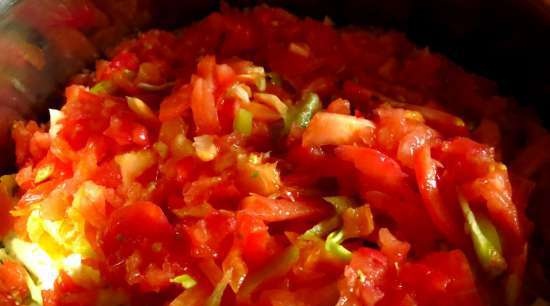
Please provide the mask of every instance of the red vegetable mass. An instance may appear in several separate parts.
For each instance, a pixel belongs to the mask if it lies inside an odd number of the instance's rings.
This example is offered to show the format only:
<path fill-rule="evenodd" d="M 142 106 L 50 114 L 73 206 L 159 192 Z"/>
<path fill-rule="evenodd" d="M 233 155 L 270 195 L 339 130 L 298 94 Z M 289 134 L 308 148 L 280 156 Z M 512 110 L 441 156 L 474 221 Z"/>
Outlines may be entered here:
<path fill-rule="evenodd" d="M 94 72 L 81 73 L 66 87 L 64 104 L 60 111 L 51 110 L 51 123 L 17 122 L 13 127 L 18 169 L 15 177 L 4 177 L 0 194 L 0 231 L 18 259 L 0 261 L 0 305 L 19 305 L 32 297 L 26 273 L 32 274 L 42 305 L 168 305 L 172 306 L 287 305 L 345 306 L 514 305 L 519 298 L 525 263 L 529 226 L 524 212 L 529 191 L 520 175 L 512 175 L 501 161 L 506 144 L 499 135 L 498 106 L 510 102 L 491 93 L 489 82 L 467 73 L 444 57 L 413 45 L 401 33 L 355 28 L 337 28 L 328 20 L 301 19 L 279 8 L 259 7 L 241 12 L 228 7 L 176 32 L 152 30 L 120 43 L 106 60 L 97 60 Z M 35 258 L 46 258 L 51 268 L 46 273 L 27 262 L 20 248 L 33 250 Z"/>

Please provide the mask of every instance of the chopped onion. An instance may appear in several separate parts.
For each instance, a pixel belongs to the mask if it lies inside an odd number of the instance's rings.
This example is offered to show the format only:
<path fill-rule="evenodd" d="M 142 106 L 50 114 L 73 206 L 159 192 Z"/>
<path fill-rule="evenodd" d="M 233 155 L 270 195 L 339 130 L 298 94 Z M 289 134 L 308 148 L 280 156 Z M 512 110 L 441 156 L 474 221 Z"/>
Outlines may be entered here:
<path fill-rule="evenodd" d="M 212 135 L 203 135 L 201 136 L 194 137 L 194 141 L 193 146 L 199 159 L 206 162 L 215 159 L 219 151 L 219 149 L 214 142 Z"/>
<path fill-rule="evenodd" d="M 63 112 L 59 110 L 53 109 L 49 109 L 50 121 L 50 125 L 49 134 L 52 139 L 56 137 L 62 128 L 63 127 L 60 121 L 65 117 Z"/>
<path fill-rule="evenodd" d="M 264 93 L 255 93 L 254 95 L 254 99 L 259 102 L 271 107 L 279 112 L 279 113 L 283 117 L 287 115 L 288 110 L 288 106 L 277 97 L 276 95 Z"/>
<path fill-rule="evenodd" d="M 152 121 L 156 121 L 157 119 L 156 115 L 154 113 L 145 102 L 138 98 L 132 97 L 126 97 L 129 108 L 141 118 L 147 120 Z"/>
<path fill-rule="evenodd" d="M 155 154 L 147 149 L 142 151 L 134 151 L 118 155 L 115 158 L 115 162 L 119 165 L 122 177 L 123 184 L 127 186 L 146 170 L 153 165 L 156 161 Z"/>
<path fill-rule="evenodd" d="M 250 88 L 246 85 L 244 84 L 239 83 L 232 85 L 227 91 L 226 96 L 234 98 L 236 99 L 243 103 L 250 103 L 250 98 L 251 92 Z"/>

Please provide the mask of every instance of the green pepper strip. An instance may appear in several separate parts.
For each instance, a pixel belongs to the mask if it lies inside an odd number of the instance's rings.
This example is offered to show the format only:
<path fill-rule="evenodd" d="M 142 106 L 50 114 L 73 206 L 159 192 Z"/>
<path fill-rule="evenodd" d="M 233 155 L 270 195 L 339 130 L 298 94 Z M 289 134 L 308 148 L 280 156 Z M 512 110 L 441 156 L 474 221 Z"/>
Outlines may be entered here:
<path fill-rule="evenodd" d="M 238 300 L 244 302 L 249 302 L 254 291 L 262 284 L 266 281 L 284 275 L 289 271 L 299 258 L 299 249 L 295 246 L 291 245 L 281 255 L 276 257 L 273 262 L 272 262 L 246 279 L 238 295 Z"/>
<path fill-rule="evenodd" d="M 251 134 L 253 122 L 253 114 L 250 112 L 242 108 L 240 108 L 237 112 L 234 122 L 234 130 L 239 133 L 243 135 L 248 136 Z"/>
<path fill-rule="evenodd" d="M 108 80 L 103 80 L 105 81 L 101 81 L 93 86 L 90 90 L 91 93 L 98 94 L 111 94 L 116 90 L 116 86 L 112 81 Z"/>
<path fill-rule="evenodd" d="M 352 252 L 348 250 L 340 244 L 344 241 L 344 235 L 342 230 L 333 232 L 328 235 L 325 244 L 325 250 L 329 253 L 342 260 L 347 261 L 351 260 Z"/>
<path fill-rule="evenodd" d="M 294 121 L 298 126 L 302 128 L 306 128 L 309 124 L 315 112 L 319 111 L 322 107 L 322 105 L 319 97 L 316 93 L 308 92 L 303 97 L 301 102 L 297 106 L 297 113 Z"/>
<path fill-rule="evenodd" d="M 212 293 L 205 303 L 205 306 L 219 306 L 221 303 L 222 298 L 225 290 L 230 281 L 233 269 L 228 269 L 224 274 L 222 278 L 215 287 Z"/>
<path fill-rule="evenodd" d="M 466 224 L 472 240 L 476 254 L 481 264 L 485 271 L 489 272 L 491 276 L 496 276 L 500 274 L 505 270 L 507 265 L 501 253 L 500 239 L 494 226 L 491 221 L 481 216 L 476 217 L 470 208 L 468 203 L 464 197 L 459 193 L 459 201 L 464 215 L 466 219 Z"/>

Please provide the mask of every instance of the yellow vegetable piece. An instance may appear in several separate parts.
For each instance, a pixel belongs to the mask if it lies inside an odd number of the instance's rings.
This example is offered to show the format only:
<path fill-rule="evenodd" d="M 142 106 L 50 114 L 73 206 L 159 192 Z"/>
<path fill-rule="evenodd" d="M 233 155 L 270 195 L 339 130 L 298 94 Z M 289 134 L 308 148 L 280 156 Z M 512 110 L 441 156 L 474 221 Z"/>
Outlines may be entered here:
<path fill-rule="evenodd" d="M 200 136 L 194 137 L 194 141 L 193 146 L 199 159 L 206 162 L 215 159 L 219 151 L 219 149 L 216 145 L 212 136 L 210 135 L 204 135 Z"/>
<path fill-rule="evenodd" d="M 155 154 L 148 150 L 144 150 L 140 151 L 134 151 L 118 155 L 115 158 L 115 162 L 119 165 L 121 172 L 123 184 L 127 186 L 131 183 L 140 175 L 146 170 L 152 166 L 156 161 Z"/>
<path fill-rule="evenodd" d="M 54 170 L 54 166 L 50 164 L 48 164 L 38 169 L 36 174 L 34 182 L 36 183 L 40 183 L 46 180 L 52 175 Z"/>
<path fill-rule="evenodd" d="M 157 117 L 147 104 L 145 102 L 138 98 L 132 97 L 126 97 L 129 108 L 141 118 L 147 120 L 152 121 L 156 121 Z"/>

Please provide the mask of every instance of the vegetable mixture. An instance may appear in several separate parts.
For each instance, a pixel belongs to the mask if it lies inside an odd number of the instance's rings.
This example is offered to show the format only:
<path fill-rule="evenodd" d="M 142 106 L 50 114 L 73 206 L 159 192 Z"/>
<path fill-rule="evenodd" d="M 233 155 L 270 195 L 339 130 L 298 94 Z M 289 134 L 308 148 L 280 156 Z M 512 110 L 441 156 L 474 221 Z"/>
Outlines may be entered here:
<path fill-rule="evenodd" d="M 524 212 L 532 183 L 520 173 L 511 173 L 502 162 L 509 151 L 497 118 L 511 101 L 489 93 L 490 82 L 466 73 L 444 57 L 413 46 L 402 34 L 355 28 L 335 28 L 330 20 L 300 19 L 279 8 L 260 7 L 243 11 L 227 8 L 175 33 L 153 30 L 118 45 L 107 60 L 97 60 L 95 71 L 77 74 L 65 90 L 65 103 L 60 110 L 50 109 L 50 123 L 16 122 L 11 132 L 16 144 L 18 174 L 2 176 L 0 190 L 0 233 L 5 248 L 0 251 L 0 305 L 160 305 L 179 306 L 258 305 L 343 306 L 516 305 L 520 301 L 530 227 Z"/>

